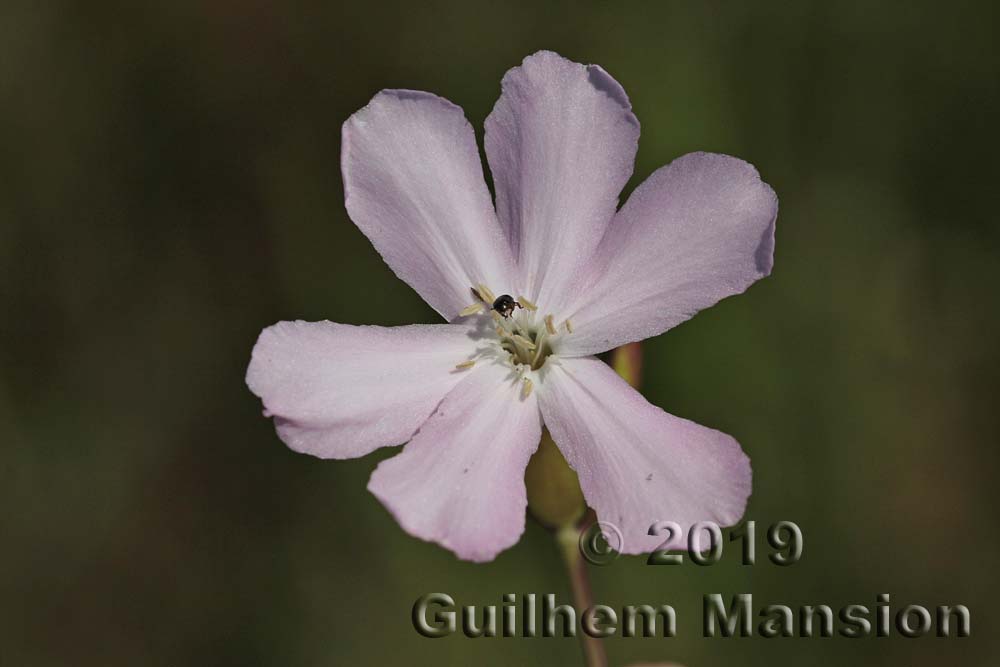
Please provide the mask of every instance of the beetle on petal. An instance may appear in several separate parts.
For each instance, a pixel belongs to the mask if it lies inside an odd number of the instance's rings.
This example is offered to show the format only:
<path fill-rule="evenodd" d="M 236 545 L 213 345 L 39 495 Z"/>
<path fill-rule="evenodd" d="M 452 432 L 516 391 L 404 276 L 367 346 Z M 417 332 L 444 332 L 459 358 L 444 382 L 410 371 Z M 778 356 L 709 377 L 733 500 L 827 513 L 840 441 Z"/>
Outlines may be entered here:
<path fill-rule="evenodd" d="M 503 294 L 495 299 L 491 308 L 505 318 L 509 318 L 516 308 L 522 308 L 523 306 L 511 296 L 506 294 Z"/>

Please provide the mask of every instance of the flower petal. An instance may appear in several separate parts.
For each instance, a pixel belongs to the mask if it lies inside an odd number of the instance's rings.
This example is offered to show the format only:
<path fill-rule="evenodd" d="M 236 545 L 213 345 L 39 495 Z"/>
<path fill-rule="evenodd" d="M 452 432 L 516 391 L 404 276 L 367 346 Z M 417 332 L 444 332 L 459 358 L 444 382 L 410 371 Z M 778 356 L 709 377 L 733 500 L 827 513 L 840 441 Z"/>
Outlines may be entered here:
<path fill-rule="evenodd" d="M 449 391 L 464 377 L 455 366 L 473 356 L 476 344 L 467 325 L 418 325 L 398 327 L 356 326 L 332 323 L 295 321 L 277 323 L 262 332 L 254 348 L 247 374 L 247 386 L 263 400 L 267 416 L 274 416 L 278 434 L 291 449 L 323 458 L 341 459 L 362 456 L 382 446 L 398 445 L 410 438 Z"/>
<path fill-rule="evenodd" d="M 524 474 L 529 459 L 538 446 L 541 434 L 541 424 L 535 393 L 522 399 L 520 383 L 514 382 L 509 368 L 495 364 L 475 367 L 464 381 L 452 391 L 399 455 L 382 462 L 373 473 L 368 488 L 389 510 L 404 529 L 413 536 L 440 544 L 463 559 L 481 562 L 492 560 L 501 551 L 515 544 L 524 530 L 527 501 Z"/>
<path fill-rule="evenodd" d="M 385 89 L 344 123 L 342 134 L 342 168 L 347 209 L 354 223 L 362 230 L 395 273 L 417 291 L 423 299 L 449 321 L 473 301 L 469 288 L 482 282 L 494 290 L 508 290 L 514 276 L 512 254 L 497 221 L 483 173 L 474 133 L 460 107 L 430 93 Z"/>
<path fill-rule="evenodd" d="M 509 70 L 502 80 L 502 94 L 486 121 L 485 147 L 496 188 L 497 211 L 518 261 L 525 293 L 548 312 L 559 310 L 567 294 L 574 291 L 581 263 L 590 257 L 615 212 L 620 191 L 632 173 L 640 128 L 623 88 L 598 65 L 583 66 L 544 50 L 525 59 L 521 66 Z"/>
<path fill-rule="evenodd" d="M 559 354 L 587 356 L 664 332 L 724 298 L 744 291 L 749 285 L 770 273 L 773 262 L 774 234 L 778 205 L 776 196 L 752 165 L 731 156 L 693 152 L 656 171 L 636 189 L 613 221 L 591 264 L 595 282 L 579 292 L 570 314 L 575 334 L 565 337 Z"/>
<path fill-rule="evenodd" d="M 594 358 L 565 359 L 549 367 L 538 393 L 544 422 L 571 467 L 577 471 L 584 496 L 601 521 L 610 522 L 619 528 L 623 537 L 622 553 L 647 553 L 659 547 L 666 536 L 649 536 L 650 526 L 659 521 L 675 521 L 685 532 L 670 543 L 670 548 L 683 548 L 689 527 L 697 521 L 713 521 L 722 526 L 735 524 L 742 516 L 751 488 L 751 471 L 748 458 L 733 437 L 668 414 L 646 400 L 602 362 Z"/>

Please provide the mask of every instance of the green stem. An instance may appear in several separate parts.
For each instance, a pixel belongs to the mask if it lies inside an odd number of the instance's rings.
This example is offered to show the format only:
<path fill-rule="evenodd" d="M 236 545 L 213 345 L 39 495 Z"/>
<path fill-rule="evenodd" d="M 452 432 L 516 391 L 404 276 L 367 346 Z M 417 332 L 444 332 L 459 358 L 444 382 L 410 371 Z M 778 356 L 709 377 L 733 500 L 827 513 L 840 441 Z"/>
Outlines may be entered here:
<path fill-rule="evenodd" d="M 587 574 L 587 565 L 580 552 L 579 544 L 580 530 L 573 524 L 563 526 L 557 531 L 556 538 L 560 548 L 569 578 L 574 600 L 574 605 L 578 614 L 582 614 L 586 609 L 593 606 L 593 598 Z M 586 667 L 607 667 L 608 663 L 606 653 L 603 645 L 599 639 L 591 636 L 584 632 L 579 632 Z"/>

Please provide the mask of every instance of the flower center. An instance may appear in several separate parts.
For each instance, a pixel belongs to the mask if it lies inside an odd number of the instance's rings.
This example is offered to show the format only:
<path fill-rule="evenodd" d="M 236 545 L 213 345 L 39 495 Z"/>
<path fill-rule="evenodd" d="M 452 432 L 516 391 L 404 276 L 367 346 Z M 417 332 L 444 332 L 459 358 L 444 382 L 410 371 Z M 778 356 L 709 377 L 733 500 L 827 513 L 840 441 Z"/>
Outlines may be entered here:
<path fill-rule="evenodd" d="M 466 370 L 475 365 L 477 356 L 498 356 L 510 364 L 523 382 L 522 396 L 527 397 L 531 392 L 533 384 L 530 375 L 543 366 L 546 360 L 553 352 L 553 342 L 559 336 L 572 333 L 572 324 L 568 319 L 558 328 L 552 314 L 540 316 L 538 307 L 523 296 L 513 297 L 506 294 L 496 297 L 488 287 L 481 284 L 471 289 L 475 302 L 460 312 L 459 317 L 466 317 L 479 314 L 490 316 L 496 337 L 489 349 L 478 353 L 473 358 L 455 365 L 457 370 Z M 480 323 L 486 326 L 487 320 Z"/>
<path fill-rule="evenodd" d="M 500 347 L 508 353 L 514 366 L 524 366 L 532 370 L 537 370 L 543 365 L 546 359 L 552 353 L 551 343 L 544 327 L 539 328 L 534 323 L 529 321 L 534 319 L 531 315 L 518 314 L 505 318 L 494 311 L 495 331 L 500 340 Z"/>

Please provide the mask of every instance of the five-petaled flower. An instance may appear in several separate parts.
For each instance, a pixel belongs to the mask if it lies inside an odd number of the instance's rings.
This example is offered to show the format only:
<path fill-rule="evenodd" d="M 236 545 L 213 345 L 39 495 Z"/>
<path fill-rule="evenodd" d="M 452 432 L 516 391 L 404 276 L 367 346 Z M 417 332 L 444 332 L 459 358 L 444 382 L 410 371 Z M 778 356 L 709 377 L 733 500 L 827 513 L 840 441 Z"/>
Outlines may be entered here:
<path fill-rule="evenodd" d="M 750 164 L 729 156 L 704 153 L 687 154 L 653 173 L 617 211 L 618 197 L 632 170 L 640 129 L 623 88 L 600 67 L 579 65 L 551 52 L 539 52 L 505 74 L 499 100 L 486 121 L 485 149 L 497 193 L 495 208 L 486 185 L 473 130 L 459 107 L 433 94 L 403 90 L 383 90 L 342 126 L 342 167 L 347 211 L 394 272 L 424 298 L 448 324 L 387 327 L 283 321 L 263 331 L 254 349 L 246 380 L 290 449 L 324 458 L 356 458 L 384 446 L 407 443 L 399 454 L 378 464 L 368 486 L 409 534 L 443 545 L 465 560 L 487 561 L 517 542 L 524 529 L 526 501 L 524 473 L 545 425 L 577 474 L 586 500 L 600 518 L 621 528 L 626 553 L 648 553 L 664 539 L 646 532 L 658 520 L 676 521 L 685 530 L 702 519 L 729 526 L 741 518 L 752 486 L 749 460 L 731 436 L 670 415 L 651 404 L 593 355 L 667 331 L 718 300 L 741 292 L 771 270 L 778 199 Z M 520 302 L 506 318 L 492 308 L 493 299 L 505 294 Z M 686 544 L 682 534 L 671 545 Z"/>

